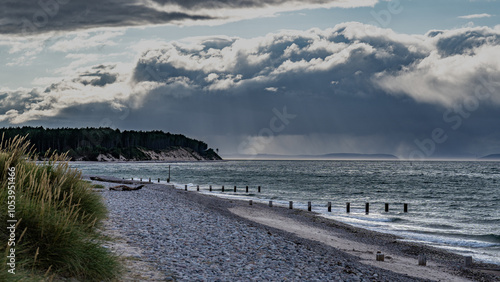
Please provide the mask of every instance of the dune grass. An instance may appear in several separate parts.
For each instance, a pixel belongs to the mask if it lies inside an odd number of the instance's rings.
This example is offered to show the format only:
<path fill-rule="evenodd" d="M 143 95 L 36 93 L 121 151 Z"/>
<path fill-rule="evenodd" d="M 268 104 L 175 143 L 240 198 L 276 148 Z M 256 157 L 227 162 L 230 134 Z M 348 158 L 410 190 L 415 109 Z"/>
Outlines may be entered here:
<path fill-rule="evenodd" d="M 106 209 L 99 194 L 93 192 L 89 183 L 82 181 L 80 172 L 70 168 L 65 155 L 51 155 L 42 163 L 37 163 L 35 154 L 31 150 L 25 137 L 17 137 L 11 140 L 2 140 L 0 144 L 0 198 L 2 209 L 0 213 L 0 255 L 0 281 L 37 281 L 63 277 L 70 277 L 87 281 L 111 281 L 119 274 L 120 266 L 117 258 L 101 246 L 102 239 L 95 229 L 106 216 Z M 9 170 L 15 169 L 15 219 L 17 219 L 15 249 L 16 270 L 14 274 L 8 272 L 7 256 L 11 247 L 7 245 L 10 234 L 7 228 L 9 217 L 6 204 L 9 196 Z"/>

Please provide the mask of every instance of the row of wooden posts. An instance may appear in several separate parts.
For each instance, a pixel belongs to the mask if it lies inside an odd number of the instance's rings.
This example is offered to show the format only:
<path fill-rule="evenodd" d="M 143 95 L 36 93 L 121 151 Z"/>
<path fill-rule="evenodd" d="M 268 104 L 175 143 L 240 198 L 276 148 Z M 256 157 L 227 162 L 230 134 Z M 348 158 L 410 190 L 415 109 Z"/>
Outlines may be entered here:
<path fill-rule="evenodd" d="M 467 268 L 471 268 L 473 265 L 473 257 L 471 256 L 464 256 L 463 259 L 463 266 Z M 426 266 L 427 264 L 427 258 L 425 254 L 419 254 L 418 257 L 418 265 L 421 266 Z M 384 255 L 382 252 L 378 251 L 376 255 L 376 261 L 384 261 L 385 259 Z"/>
<path fill-rule="evenodd" d="M 369 214 L 370 207 L 370 203 L 365 203 L 365 214 Z M 408 213 L 408 205 L 409 204 L 405 203 L 403 205 L 403 209 L 404 213 Z M 348 201 L 346 204 L 346 213 L 350 213 L 351 207 L 350 209 L 350 204 Z M 331 212 L 332 208 L 332 203 L 328 201 L 327 206 L 328 212 Z M 308 211 L 312 211 L 312 203 L 308 201 Z M 389 203 L 385 203 L 385 212 L 389 212 Z M 289 209 L 293 209 L 293 201 L 289 201 Z M 220 191 L 225 192 L 225 187 L 223 184 Z M 234 186 L 233 190 L 236 194 L 237 190 L 237 186 Z M 209 191 L 212 192 L 213 190 L 212 185 L 209 186 Z M 247 185 L 245 190 L 247 194 L 249 191 L 249 186 L 248 187 Z M 269 206 L 272 207 L 273 205 L 273 201 L 269 201 Z M 261 186 L 258 186 L 258 193 L 261 193 Z M 200 191 L 200 188 L 198 184 L 197 187 L 197 191 Z M 249 204 L 252 205 L 254 201 L 250 200 Z M 186 184 L 185 187 L 185 191 L 189 190 L 188 189 Z M 149 178 L 149 182 L 151 183 L 151 178 Z M 160 182 L 160 178 L 158 178 L 158 183 Z M 142 178 L 140 178 L 141 183 L 142 182 Z"/>
<path fill-rule="evenodd" d="M 213 190 L 212 185 L 209 186 L 209 191 L 212 192 Z M 258 186 L 258 193 L 261 193 L 261 186 Z M 221 189 L 222 192 L 225 192 L 225 189 L 224 184 Z M 249 191 L 249 186 L 246 186 L 246 193 L 250 192 Z M 234 186 L 234 190 L 233 190 L 236 194 L 237 190 L 237 186 Z M 197 191 L 200 191 L 200 188 L 198 184 L 197 187 Z M 185 191 L 188 191 L 187 186 L 186 184 L 185 187 Z"/>
<path fill-rule="evenodd" d="M 347 202 L 346 205 L 346 213 L 350 213 L 351 209 L 351 203 Z M 365 213 L 369 215 L 370 204 L 366 202 L 365 207 Z M 332 202 L 328 202 L 327 204 L 327 208 L 328 212 L 332 212 Z M 408 204 L 404 203 L 403 211 L 406 213 L 408 212 Z M 312 202 L 308 202 L 308 211 L 312 211 Z M 385 202 L 385 212 L 389 212 L 389 204 Z M 289 209 L 293 209 L 293 201 L 289 201 Z M 269 201 L 269 207 L 273 207 L 273 201 Z M 249 204 L 251 205 L 253 204 L 252 200 L 250 200 Z"/>

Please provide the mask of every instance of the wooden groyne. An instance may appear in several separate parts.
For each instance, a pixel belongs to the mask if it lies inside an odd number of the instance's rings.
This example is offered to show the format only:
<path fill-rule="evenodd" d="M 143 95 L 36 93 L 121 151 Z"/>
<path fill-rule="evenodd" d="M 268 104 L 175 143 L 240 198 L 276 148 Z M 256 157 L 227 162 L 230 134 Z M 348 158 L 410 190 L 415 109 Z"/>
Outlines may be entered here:
<path fill-rule="evenodd" d="M 256 190 L 257 194 L 262 192 L 262 186 L 253 186 L 246 185 L 244 190 L 246 194 L 250 193 Z M 208 185 L 208 192 L 220 191 L 222 193 L 230 192 L 222 184 L 218 190 L 215 185 Z M 369 215 L 371 206 L 369 202 L 364 202 L 364 208 L 365 214 Z M 313 205 L 313 202 L 309 201 L 307 203 L 307 211 L 312 211 L 313 207 L 324 206 L 322 205 Z M 345 202 L 345 212 L 349 214 L 351 211 L 351 202 Z M 332 201 L 327 201 L 326 206 L 327 212 L 332 213 Z M 384 203 L 383 210 L 387 213 L 391 211 L 390 207 L 391 203 Z M 404 213 L 408 213 L 409 207 L 408 203 L 403 203 L 402 209 Z M 288 209 L 294 209 L 294 201 L 288 201 Z M 233 186 L 232 193 L 238 193 L 238 185 L 232 185 Z M 148 178 L 148 182 L 143 182 L 141 177 L 140 179 L 140 183 L 152 183 L 152 178 Z M 201 191 L 200 185 L 196 185 L 196 193 Z M 187 183 L 184 187 L 184 191 L 190 191 Z M 124 180 L 118 183 L 122 183 L 131 184 L 132 182 Z M 269 201 L 269 207 L 273 207 L 273 201 Z M 402 203 L 393 203 L 392 205 L 400 206 Z M 249 204 L 252 205 L 253 204 L 253 200 L 249 200 Z M 158 184 L 162 180 L 158 177 Z M 400 210 L 398 208 L 392 210 Z M 132 181 L 135 179 L 131 178 Z M 169 182 L 169 179 L 166 180 Z"/>

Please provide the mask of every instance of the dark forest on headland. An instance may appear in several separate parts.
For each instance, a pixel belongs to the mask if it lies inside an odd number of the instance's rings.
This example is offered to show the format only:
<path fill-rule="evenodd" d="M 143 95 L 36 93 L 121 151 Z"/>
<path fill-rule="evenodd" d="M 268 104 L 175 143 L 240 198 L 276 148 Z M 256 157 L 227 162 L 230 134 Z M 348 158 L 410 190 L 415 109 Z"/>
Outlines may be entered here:
<path fill-rule="evenodd" d="M 60 153 L 68 153 L 68 157 L 73 160 L 96 161 L 100 154 L 108 154 L 118 159 L 121 156 L 129 160 L 149 160 L 148 156 L 140 150 L 148 150 L 158 152 L 173 150 L 179 148 L 183 148 L 198 154 L 207 160 L 219 160 L 220 158 L 214 150 L 208 147 L 205 142 L 189 138 L 183 135 L 160 131 L 120 131 L 119 129 L 103 128 L 60 128 L 54 129 L 39 127 L 12 127 L 10 128 L 1 128 L 0 132 L 3 136 L 4 140 L 18 136 L 27 136 L 27 138 L 41 156 L 50 151 L 54 151 Z"/>

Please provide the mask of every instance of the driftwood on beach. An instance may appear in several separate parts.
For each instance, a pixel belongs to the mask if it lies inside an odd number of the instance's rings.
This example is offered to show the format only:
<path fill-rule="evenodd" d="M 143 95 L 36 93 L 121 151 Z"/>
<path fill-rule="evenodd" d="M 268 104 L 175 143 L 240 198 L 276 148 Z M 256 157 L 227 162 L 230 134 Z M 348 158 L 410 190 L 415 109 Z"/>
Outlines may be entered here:
<path fill-rule="evenodd" d="M 146 185 L 140 185 L 136 187 L 131 187 L 124 185 L 120 185 L 112 187 L 111 187 L 108 189 L 115 191 L 131 191 L 138 190 L 144 187 Z"/>
<path fill-rule="evenodd" d="M 90 178 L 90 179 L 96 181 L 107 182 L 123 184 L 134 184 L 134 182 L 129 180 L 110 179 L 109 179 L 98 177 L 93 177 L 95 176 L 91 177 Z"/>

